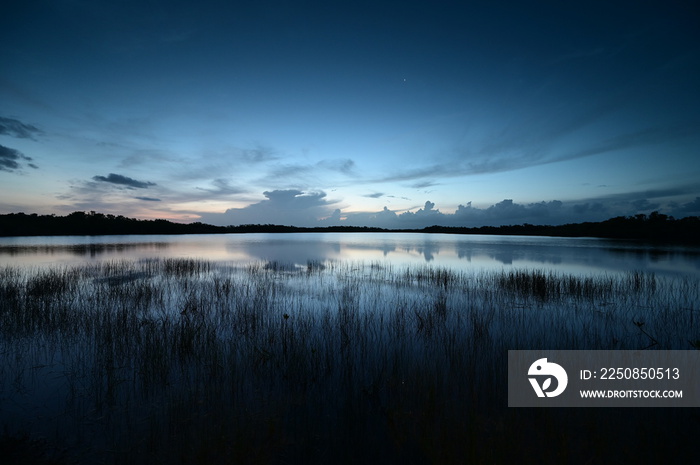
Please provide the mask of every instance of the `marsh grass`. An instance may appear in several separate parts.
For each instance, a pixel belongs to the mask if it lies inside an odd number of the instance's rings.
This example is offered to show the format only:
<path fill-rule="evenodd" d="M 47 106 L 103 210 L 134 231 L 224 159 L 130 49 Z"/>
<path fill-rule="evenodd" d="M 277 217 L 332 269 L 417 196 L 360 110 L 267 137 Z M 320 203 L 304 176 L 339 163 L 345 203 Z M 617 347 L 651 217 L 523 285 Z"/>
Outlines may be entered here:
<path fill-rule="evenodd" d="M 696 313 L 700 300 L 698 280 L 664 278 L 640 272 L 613 276 L 573 276 L 535 270 L 458 272 L 430 266 L 397 268 L 382 263 L 310 262 L 305 268 L 278 263 L 255 263 L 241 269 L 199 260 L 162 259 L 28 270 L 0 267 L 0 419 L 9 436 L 30 433 L 70 451 L 71 460 L 89 463 L 331 463 L 354 462 L 427 463 L 507 462 L 542 447 L 541 461 L 595 461 L 600 455 L 649 458 L 662 449 L 649 450 L 643 441 L 637 451 L 620 444 L 624 428 L 635 428 L 635 440 L 669 434 L 676 441 L 689 431 L 673 425 L 699 422 L 690 412 L 651 413 L 660 428 L 639 429 L 640 413 L 616 414 L 613 409 L 541 410 L 507 408 L 505 361 L 508 349 L 691 349 L 700 338 Z"/>

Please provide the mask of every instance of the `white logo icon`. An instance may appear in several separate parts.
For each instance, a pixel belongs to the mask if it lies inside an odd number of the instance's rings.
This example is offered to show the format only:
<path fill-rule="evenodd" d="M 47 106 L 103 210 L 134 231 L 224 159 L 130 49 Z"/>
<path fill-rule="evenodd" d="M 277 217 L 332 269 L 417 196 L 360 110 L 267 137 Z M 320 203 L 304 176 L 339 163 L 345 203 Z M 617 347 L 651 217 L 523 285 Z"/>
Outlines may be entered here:
<path fill-rule="evenodd" d="M 547 358 L 542 358 L 534 362 L 530 367 L 528 371 L 529 380 L 538 397 L 555 397 L 563 393 L 568 383 L 568 377 L 566 372 L 563 367 L 555 363 L 547 362 Z M 549 390 L 552 386 L 552 379 L 557 380 L 553 390 Z"/>

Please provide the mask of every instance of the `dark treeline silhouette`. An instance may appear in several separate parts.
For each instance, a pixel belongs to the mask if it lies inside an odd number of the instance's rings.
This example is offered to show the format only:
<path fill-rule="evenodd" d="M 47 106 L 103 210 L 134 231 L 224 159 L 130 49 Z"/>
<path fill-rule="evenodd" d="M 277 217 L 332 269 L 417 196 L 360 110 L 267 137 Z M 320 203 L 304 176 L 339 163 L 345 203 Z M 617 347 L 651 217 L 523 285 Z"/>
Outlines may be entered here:
<path fill-rule="evenodd" d="M 140 220 L 121 216 L 107 215 L 93 211 L 88 213 L 82 212 L 74 212 L 66 216 L 27 214 L 21 213 L 0 215 L 0 236 L 72 235 L 141 234 L 179 234 L 222 233 L 227 232 L 225 228 L 200 223 L 180 224 L 161 219 L 151 220 Z"/>
<path fill-rule="evenodd" d="M 626 217 L 621 216 L 600 222 L 589 222 L 560 225 L 534 225 L 530 224 L 499 226 L 466 227 L 432 226 L 421 229 L 387 229 L 375 227 L 341 226 L 317 227 L 302 227 L 266 224 L 249 224 L 237 226 L 215 226 L 198 222 L 183 224 L 161 219 L 142 220 L 93 212 L 75 212 L 64 216 L 17 213 L 0 215 L 0 236 L 78 235 L 137 234 L 200 234 L 268 232 L 272 233 L 305 232 L 409 232 L 469 234 L 544 236 L 575 237 L 593 237 L 687 243 L 700 243 L 700 217 L 689 217 L 678 219 L 656 212 Z"/>
<path fill-rule="evenodd" d="M 473 228 L 434 226 L 424 228 L 422 232 L 468 234 L 542 236 L 573 237 L 591 237 L 621 239 L 632 239 L 656 242 L 700 243 L 700 217 L 694 216 L 678 219 L 653 211 L 650 215 L 641 214 L 627 217 L 622 216 L 613 218 L 600 222 L 588 222 L 559 225 L 534 225 L 530 224 L 497 226 L 485 226 Z"/>

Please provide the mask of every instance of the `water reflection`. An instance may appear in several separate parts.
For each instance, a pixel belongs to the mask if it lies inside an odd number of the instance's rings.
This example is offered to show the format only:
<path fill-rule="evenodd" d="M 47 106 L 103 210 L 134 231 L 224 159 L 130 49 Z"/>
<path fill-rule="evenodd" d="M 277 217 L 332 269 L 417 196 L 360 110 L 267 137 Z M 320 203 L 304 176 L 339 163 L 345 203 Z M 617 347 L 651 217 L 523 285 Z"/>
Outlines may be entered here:
<path fill-rule="evenodd" d="M 589 238 L 564 238 L 397 233 L 308 233 L 264 234 L 245 234 L 166 236 L 96 236 L 0 238 L 0 263 L 21 266 L 40 265 L 122 259 L 134 260 L 158 257 L 191 258 L 242 263 L 259 261 L 304 266 L 309 262 L 322 262 L 335 260 L 386 261 L 399 265 L 426 264 L 456 268 L 500 269 L 504 267 L 541 268 L 577 274 L 639 270 L 700 276 L 700 247 L 655 247 L 637 243 Z"/>
<path fill-rule="evenodd" d="M 250 261 L 262 261 L 303 265 L 310 261 L 322 262 L 328 259 L 341 257 L 341 244 L 337 242 L 304 240 L 273 236 L 267 240 L 248 240 L 244 237 L 237 237 L 225 243 L 225 250 L 232 256 L 246 255 Z"/>
<path fill-rule="evenodd" d="M 166 242 L 144 242 L 140 243 L 105 243 L 71 244 L 51 245 L 47 244 L 39 245 L 30 245 L 0 246 L 0 256 L 5 254 L 11 256 L 34 255 L 60 255 L 64 254 L 97 258 L 103 254 L 116 255 L 127 254 L 134 251 L 150 251 L 156 253 L 162 252 L 171 245 Z"/>

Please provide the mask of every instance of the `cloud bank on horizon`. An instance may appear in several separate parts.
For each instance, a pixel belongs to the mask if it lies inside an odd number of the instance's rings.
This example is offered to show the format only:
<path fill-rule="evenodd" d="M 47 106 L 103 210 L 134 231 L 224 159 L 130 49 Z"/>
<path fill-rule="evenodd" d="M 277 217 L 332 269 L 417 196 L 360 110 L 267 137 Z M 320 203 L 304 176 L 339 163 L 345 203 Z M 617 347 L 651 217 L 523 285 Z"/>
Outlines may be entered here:
<path fill-rule="evenodd" d="M 279 190 L 263 193 L 267 199 L 242 208 L 230 209 L 223 213 L 203 214 L 202 222 L 218 225 L 264 224 L 279 224 L 311 227 L 341 225 L 378 227 L 392 229 L 418 229 L 433 225 L 470 227 L 521 224 L 562 224 L 578 222 L 584 217 L 588 221 L 600 221 L 632 211 L 658 211 L 660 204 L 647 200 L 667 196 L 669 192 L 646 192 L 589 201 L 585 202 L 565 203 L 558 200 L 525 204 L 520 204 L 510 199 L 505 199 L 485 208 L 478 208 L 469 203 L 460 206 L 453 213 L 442 213 L 434 202 L 428 201 L 420 208 L 399 212 L 387 208 L 374 212 L 354 212 L 344 213 L 334 206 L 336 202 L 327 200 L 325 192 L 306 193 L 298 190 Z M 700 196 L 691 201 L 683 204 L 671 204 L 669 211 L 674 217 L 700 216 Z"/>
<path fill-rule="evenodd" d="M 408 1 L 397 10 L 392 2 L 316 3 L 202 1 L 195 6 L 157 0 L 153 2 L 101 2 L 10 6 L 0 20 L 0 59 L 0 212 L 68 213 L 76 210 L 226 225 L 269 223 L 305 226 L 340 224 L 404 228 L 517 224 L 563 224 L 657 211 L 677 217 L 700 215 L 700 36 L 693 8 L 661 2 L 592 3 L 586 6 L 477 2 L 447 2 L 439 6 Z"/>

